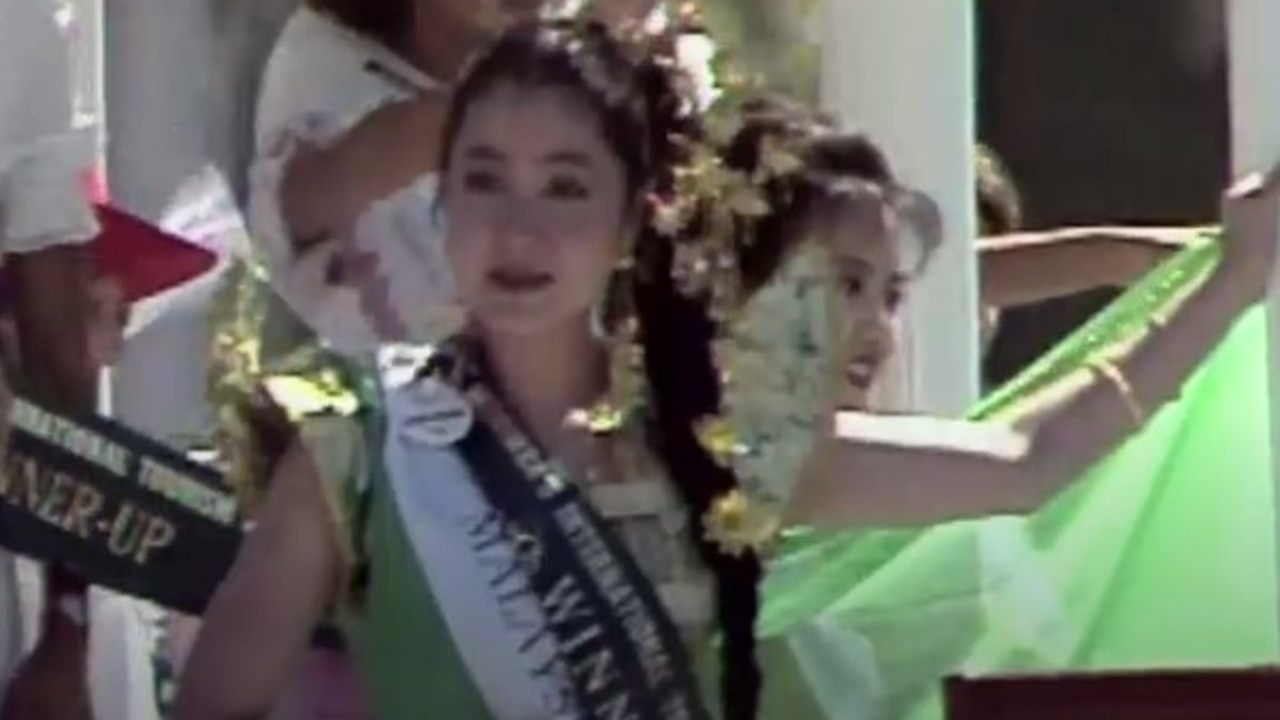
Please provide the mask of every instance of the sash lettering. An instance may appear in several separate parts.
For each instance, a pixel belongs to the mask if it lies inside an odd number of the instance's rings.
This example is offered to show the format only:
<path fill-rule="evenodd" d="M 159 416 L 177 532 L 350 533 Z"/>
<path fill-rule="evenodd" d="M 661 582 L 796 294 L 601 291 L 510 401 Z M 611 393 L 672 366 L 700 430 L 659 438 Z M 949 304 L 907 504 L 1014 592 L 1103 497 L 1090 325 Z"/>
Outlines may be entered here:
<path fill-rule="evenodd" d="M 476 482 L 500 517 L 491 519 L 491 527 L 506 529 L 508 541 L 512 540 L 511 526 L 527 528 L 536 556 L 524 564 L 524 575 L 544 610 L 545 621 L 572 680 L 585 717 L 613 720 L 704 720 L 709 717 L 697 694 L 697 686 L 680 634 L 626 548 L 594 510 L 523 435 L 479 382 L 466 390 L 484 422 L 477 422 L 458 447 Z"/>
<path fill-rule="evenodd" d="M 533 595 L 523 566 L 528 560 L 507 551 L 508 528 L 501 515 L 495 512 L 488 512 L 471 524 L 469 530 L 472 548 L 489 575 L 489 584 L 499 602 L 507 627 L 518 640 L 519 652 L 535 657 L 535 674 L 548 684 L 547 703 L 559 716 L 570 716 L 575 705 L 573 690 L 557 681 L 561 674 L 556 672 L 561 656 L 548 627 L 536 617 L 529 617 L 519 611 L 527 605 L 521 601 Z"/>

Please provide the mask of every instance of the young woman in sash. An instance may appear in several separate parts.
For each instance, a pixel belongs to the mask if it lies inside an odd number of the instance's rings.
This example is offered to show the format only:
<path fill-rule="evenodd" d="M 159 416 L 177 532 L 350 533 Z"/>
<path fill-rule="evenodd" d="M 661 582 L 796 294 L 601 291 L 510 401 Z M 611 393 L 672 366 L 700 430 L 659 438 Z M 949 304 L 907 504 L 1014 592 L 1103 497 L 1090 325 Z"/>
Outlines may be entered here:
<path fill-rule="evenodd" d="M 440 246 L 444 215 L 436 207 L 439 158 L 438 138 L 451 87 L 464 59 L 503 24 L 565 3 L 523 0 L 308 0 L 297 9 L 278 39 L 264 77 L 257 110 L 257 148 L 251 176 L 250 224 L 273 293 L 247 280 L 223 296 L 254 319 L 218 328 L 220 347 L 243 348 L 247 343 L 222 341 L 247 330 L 266 359 L 279 358 L 313 337 L 350 355 L 367 352 L 379 342 L 435 341 L 457 327 L 456 314 L 442 311 L 453 287 Z M 595 0 L 575 8 L 617 27 L 637 24 L 659 10 L 660 0 Z M 335 691 L 341 663 L 333 633 L 316 636 L 323 650 L 314 654 L 315 677 L 330 680 L 309 682 L 326 698 L 350 697 L 355 693 Z M 191 623 L 183 622 L 180 634 L 190 635 Z"/>
<path fill-rule="evenodd" d="M 300 444 L 282 458 L 241 560 L 215 601 L 186 670 L 177 705 L 178 717 L 249 717 L 268 708 L 307 635 L 326 608 L 337 605 L 380 718 L 410 717 L 431 705 L 458 717 L 530 718 L 604 716 L 610 707 L 642 706 L 645 715 L 703 717 L 685 639 L 700 639 L 710 617 L 709 585 L 696 560 L 678 493 L 656 472 L 634 477 L 597 460 L 589 439 L 564 427 L 569 411 L 590 406 L 609 385 L 604 343 L 592 329 L 592 311 L 646 216 L 645 191 L 677 150 L 670 136 L 692 121 L 662 58 L 631 58 L 603 30 L 537 27 L 515 30 L 480 60 L 457 88 L 446 136 L 442 208 L 449 218 L 446 246 L 472 324 L 468 333 L 437 353 L 391 348 L 372 375 L 360 373 L 356 394 L 320 392 L 313 402 L 296 381 L 275 384 L 283 405 L 310 417 L 299 429 Z M 591 503 L 566 481 L 591 477 Z M 630 467 L 657 469 L 639 452 Z M 607 526 L 599 514 L 626 516 Z"/>

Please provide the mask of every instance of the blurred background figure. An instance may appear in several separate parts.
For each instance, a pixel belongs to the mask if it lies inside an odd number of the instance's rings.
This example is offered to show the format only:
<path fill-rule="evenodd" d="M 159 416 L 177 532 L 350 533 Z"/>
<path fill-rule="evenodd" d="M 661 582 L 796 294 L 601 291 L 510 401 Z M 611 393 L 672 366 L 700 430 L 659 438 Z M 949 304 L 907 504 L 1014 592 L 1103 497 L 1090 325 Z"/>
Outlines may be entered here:
<path fill-rule="evenodd" d="M 83 187 L 94 158 L 93 135 L 85 128 L 74 128 L 69 48 L 55 13 L 59 6 L 45 0 L 7 0 L 0 4 L 0 115 L 0 249 L 8 266 L 16 338 L 20 339 L 21 362 L 30 369 L 20 389 L 34 399 L 65 411 L 93 411 L 96 398 L 96 375 L 88 354 L 88 258 L 82 244 L 97 233 L 97 225 Z M 22 647 L 14 568 L 10 556 L 0 552 L 0 680 L 7 681 L 3 703 L 8 714 L 76 718 L 88 711 L 84 656 L 88 640 L 84 627 L 85 587 L 65 572 L 50 573 L 48 608 L 66 608 L 67 612 L 48 611 L 37 620 L 39 643 L 18 669 Z"/>

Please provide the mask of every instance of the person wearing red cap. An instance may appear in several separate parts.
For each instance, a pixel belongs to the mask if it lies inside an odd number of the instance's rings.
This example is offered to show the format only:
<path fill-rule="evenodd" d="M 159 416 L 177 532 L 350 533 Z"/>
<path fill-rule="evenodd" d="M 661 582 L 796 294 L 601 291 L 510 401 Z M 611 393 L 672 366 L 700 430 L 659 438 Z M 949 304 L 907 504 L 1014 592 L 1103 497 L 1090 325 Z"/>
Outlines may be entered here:
<path fill-rule="evenodd" d="M 99 229 L 81 186 L 94 154 L 92 133 L 73 128 L 70 85 L 71 68 L 67 42 L 54 16 L 55 5 L 44 0 L 0 0 L 0 113 L 0 250 L 8 264 L 15 321 L 22 342 L 23 364 L 30 368 L 23 387 L 33 398 L 62 410 L 92 410 L 96 397 L 95 378 L 87 354 L 87 254 L 81 247 Z M 86 641 L 84 630 L 60 612 L 47 613 L 40 643 L 20 669 L 14 670 L 21 649 L 13 562 L 7 555 L 0 558 L 0 681 L 15 673 L 4 701 L 6 717 L 37 717 L 36 712 L 63 718 L 88 706 L 82 658 Z M 53 571 L 49 576 L 53 591 L 72 600 L 83 597 L 83 587 L 65 573 Z M 49 607 L 62 607 L 60 599 L 51 601 Z"/>
<path fill-rule="evenodd" d="M 204 274 L 216 265 L 217 257 L 212 251 L 168 234 L 141 220 L 111 207 L 101 206 L 95 208 L 100 231 L 87 246 L 92 266 L 92 277 L 88 285 L 88 306 L 85 341 L 89 362 L 96 368 L 111 367 L 119 357 L 133 314 L 150 315 L 148 304 L 163 303 L 166 292 Z M 0 266 L 0 362 L 3 366 L 5 386 L 25 387 L 28 374 L 13 301 L 11 268 Z M 98 618 L 82 600 L 76 609 L 63 599 L 63 612 L 77 615 L 80 622 L 87 623 L 90 616 Z M 81 653 L 59 653 L 60 662 L 84 666 L 86 656 Z M 82 718 L 82 708 L 59 711 L 55 718 Z M 14 708 L 13 717 L 17 720 L 28 717 L 45 717 Z M 109 622 L 122 622 L 117 612 Z M 114 688 L 111 692 L 125 692 L 124 688 Z M 59 674 L 49 674 L 52 678 L 65 677 Z"/>
<path fill-rule="evenodd" d="M 52 409 L 92 412 L 97 401 L 98 351 L 111 351 L 110 333 L 89 332 L 91 310 L 111 305 L 112 283 L 91 283 L 93 254 L 111 255 L 118 222 L 129 223 L 109 210 L 99 216 L 89 202 L 84 182 L 96 158 L 93 132 L 74 123 L 71 86 L 72 74 L 68 41 L 55 14 L 59 6 L 46 0 L 0 0 L 0 173 L 0 254 L 3 258 L 10 331 L 8 337 L 12 369 L 19 369 L 22 391 Z M 88 717 L 90 712 L 84 659 L 87 648 L 85 583 L 55 568 L 48 572 L 46 607 L 37 645 L 19 668 L 22 636 L 13 561 L 0 552 L 0 683 L 5 687 L 0 709 L 6 719 Z M 119 284 L 121 300 L 133 293 L 132 277 L 109 272 L 103 275 L 127 278 Z M 85 245 L 99 234 L 99 218 L 107 228 L 101 243 Z M 94 317 L 92 325 L 103 328 L 102 318 Z M 90 342 L 101 346 L 90 352 Z"/>

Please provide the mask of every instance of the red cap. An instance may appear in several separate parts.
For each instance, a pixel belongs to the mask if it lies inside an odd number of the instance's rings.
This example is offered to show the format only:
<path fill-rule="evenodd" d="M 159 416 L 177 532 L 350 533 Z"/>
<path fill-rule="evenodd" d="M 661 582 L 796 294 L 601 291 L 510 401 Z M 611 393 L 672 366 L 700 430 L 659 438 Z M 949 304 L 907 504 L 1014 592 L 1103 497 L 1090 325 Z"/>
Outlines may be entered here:
<path fill-rule="evenodd" d="M 125 300 L 132 304 L 195 279 L 215 266 L 218 257 L 211 251 L 166 232 L 146 221 L 107 205 L 96 206 L 101 229 L 100 235 L 91 242 L 95 271 L 115 278 L 123 288 Z"/>

